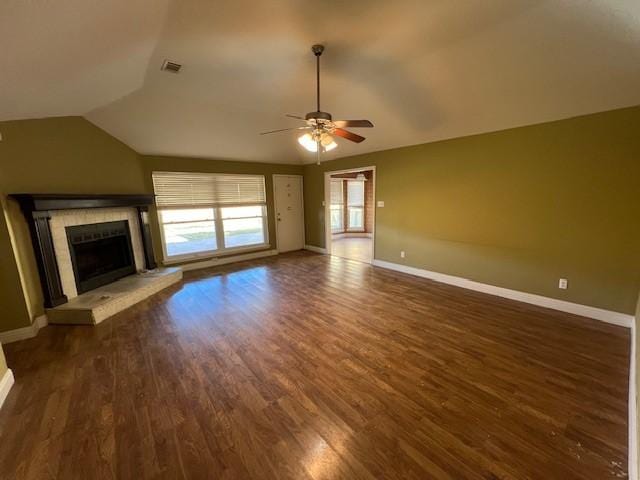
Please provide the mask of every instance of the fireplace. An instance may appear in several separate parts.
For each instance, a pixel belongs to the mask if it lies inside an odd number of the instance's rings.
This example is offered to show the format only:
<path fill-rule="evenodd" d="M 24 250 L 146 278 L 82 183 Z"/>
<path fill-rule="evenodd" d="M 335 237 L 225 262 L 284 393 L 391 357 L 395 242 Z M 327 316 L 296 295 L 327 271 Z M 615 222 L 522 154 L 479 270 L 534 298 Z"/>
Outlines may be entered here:
<path fill-rule="evenodd" d="M 77 293 L 83 293 L 114 281 L 128 275 L 134 274 L 136 271 L 128 220 L 116 221 L 65 227 L 76 285 Z"/>
<path fill-rule="evenodd" d="M 104 223 L 128 219 L 128 224 L 131 229 L 130 238 L 133 245 L 133 257 L 136 270 L 146 269 L 151 270 L 156 269 L 149 220 L 149 206 L 154 205 L 154 196 L 150 194 L 38 194 L 23 193 L 9 195 L 19 204 L 28 224 L 44 299 L 44 305 L 48 310 L 64 304 L 70 299 L 77 296 L 76 279 L 70 253 L 72 249 L 67 237 L 66 228 L 87 224 Z"/>

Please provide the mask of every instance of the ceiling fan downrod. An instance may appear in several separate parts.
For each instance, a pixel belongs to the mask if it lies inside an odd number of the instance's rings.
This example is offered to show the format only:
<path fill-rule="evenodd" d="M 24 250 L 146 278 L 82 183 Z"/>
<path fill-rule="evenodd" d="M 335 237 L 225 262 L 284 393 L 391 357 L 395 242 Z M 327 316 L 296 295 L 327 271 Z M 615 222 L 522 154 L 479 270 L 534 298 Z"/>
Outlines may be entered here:
<path fill-rule="evenodd" d="M 314 120 L 318 124 L 324 122 L 319 122 L 319 120 L 331 122 L 332 118 L 330 113 L 321 111 L 320 106 L 320 57 L 325 49 L 324 45 L 316 44 L 311 49 L 316 57 L 316 111 L 307 113 L 305 116 L 305 120 Z"/>
<path fill-rule="evenodd" d="M 316 58 L 316 92 L 317 104 L 316 113 L 320 113 L 320 58 L 324 50 L 324 46 L 320 44 L 316 44 L 312 46 L 312 51 Z M 321 161 L 321 144 L 320 135 L 316 135 L 316 141 L 317 165 L 320 165 Z"/>
<path fill-rule="evenodd" d="M 320 113 L 320 57 L 324 50 L 324 46 L 320 44 L 312 45 L 312 51 L 316 57 L 316 68 L 317 92 L 317 107 L 316 111 Z"/>

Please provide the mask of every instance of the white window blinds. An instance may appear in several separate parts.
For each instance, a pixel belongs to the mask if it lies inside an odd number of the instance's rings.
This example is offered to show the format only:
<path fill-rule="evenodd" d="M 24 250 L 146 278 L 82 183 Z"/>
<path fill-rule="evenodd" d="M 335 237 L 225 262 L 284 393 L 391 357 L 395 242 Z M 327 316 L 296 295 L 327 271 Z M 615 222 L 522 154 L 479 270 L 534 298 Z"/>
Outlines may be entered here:
<path fill-rule="evenodd" d="M 330 199 L 331 203 L 336 205 L 344 203 L 343 196 L 343 180 L 332 180 L 330 186 L 331 184 Z"/>
<path fill-rule="evenodd" d="M 238 205 L 253 205 L 266 203 L 265 185 L 265 177 L 261 175 L 214 174 L 204 173 L 169 172 L 153 172 L 152 175 L 157 207 L 223 206 Z"/>
<path fill-rule="evenodd" d="M 364 206 L 364 181 L 355 181 L 349 180 L 347 183 L 347 201 L 349 206 Z"/>

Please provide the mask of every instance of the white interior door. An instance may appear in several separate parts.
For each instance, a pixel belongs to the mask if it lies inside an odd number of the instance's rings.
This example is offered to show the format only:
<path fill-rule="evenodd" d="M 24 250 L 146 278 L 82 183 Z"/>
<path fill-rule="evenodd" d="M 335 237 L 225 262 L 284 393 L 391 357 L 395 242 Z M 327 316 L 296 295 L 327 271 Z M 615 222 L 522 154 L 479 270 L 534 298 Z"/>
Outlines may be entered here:
<path fill-rule="evenodd" d="M 276 224 L 277 246 L 279 252 L 285 252 L 303 249 L 304 245 L 303 195 L 302 188 L 302 177 L 297 175 L 274 175 L 274 193 L 276 217 Z"/>

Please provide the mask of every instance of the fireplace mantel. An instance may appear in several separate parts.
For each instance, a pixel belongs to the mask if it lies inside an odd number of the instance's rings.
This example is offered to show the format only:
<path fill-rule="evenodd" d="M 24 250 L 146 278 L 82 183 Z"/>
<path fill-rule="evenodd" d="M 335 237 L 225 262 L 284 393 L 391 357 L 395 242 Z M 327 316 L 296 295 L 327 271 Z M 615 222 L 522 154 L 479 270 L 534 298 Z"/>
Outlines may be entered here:
<path fill-rule="evenodd" d="M 156 268 L 149 222 L 149 206 L 154 204 L 154 196 L 149 194 L 106 194 L 100 195 L 90 194 L 12 194 L 8 195 L 18 202 L 28 224 L 37 264 L 46 307 L 51 308 L 67 302 L 67 297 L 63 292 L 49 224 L 52 211 L 62 210 L 79 209 L 130 207 L 137 210 L 144 253 L 145 268 L 150 269 Z"/>
<path fill-rule="evenodd" d="M 73 209 L 103 208 L 118 207 L 131 207 L 148 206 L 154 204 L 154 195 L 146 194 L 105 194 L 101 195 L 87 194 L 11 194 L 10 196 L 18 201 L 23 212 L 30 215 L 34 211 L 43 211 Z"/>

